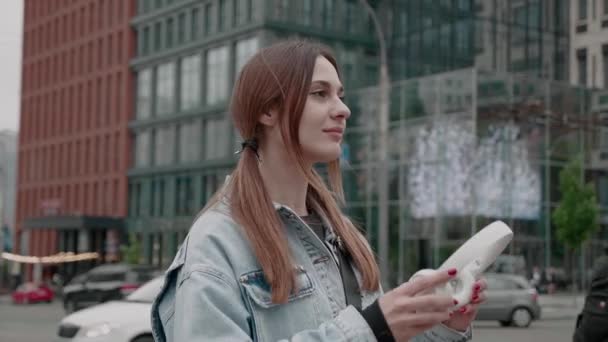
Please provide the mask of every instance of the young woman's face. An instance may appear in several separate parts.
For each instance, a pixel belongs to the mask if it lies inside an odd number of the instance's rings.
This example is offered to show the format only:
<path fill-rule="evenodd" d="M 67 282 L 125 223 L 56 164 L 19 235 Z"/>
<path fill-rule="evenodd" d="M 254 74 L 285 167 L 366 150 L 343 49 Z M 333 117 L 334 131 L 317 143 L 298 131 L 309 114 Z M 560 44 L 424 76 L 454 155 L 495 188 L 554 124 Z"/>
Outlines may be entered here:
<path fill-rule="evenodd" d="M 350 110 L 343 102 L 344 91 L 336 70 L 332 64 L 325 58 L 320 56 L 316 60 L 311 84 L 299 126 L 299 140 L 306 160 L 312 163 L 329 162 L 338 159 L 341 153 L 341 144 L 346 126 L 346 122 L 350 115 Z"/>

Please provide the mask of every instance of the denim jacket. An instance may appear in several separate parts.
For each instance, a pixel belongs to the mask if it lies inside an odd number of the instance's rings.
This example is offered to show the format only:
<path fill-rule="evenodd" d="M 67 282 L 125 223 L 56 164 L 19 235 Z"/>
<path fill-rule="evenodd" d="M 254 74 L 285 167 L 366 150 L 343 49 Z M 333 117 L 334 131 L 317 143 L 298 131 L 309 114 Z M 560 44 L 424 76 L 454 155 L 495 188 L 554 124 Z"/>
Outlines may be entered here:
<path fill-rule="evenodd" d="M 309 227 L 288 207 L 280 205 L 275 206 L 285 228 L 289 245 L 295 265 L 297 290 L 289 296 L 287 304 L 276 304 L 272 302 L 270 288 L 264 279 L 262 271 L 244 234 L 232 218 L 226 205 L 220 202 L 200 216 L 194 223 L 166 273 L 163 287 L 152 307 L 152 329 L 156 342 L 237 341 L 376 341 L 373 332 L 361 315 L 354 307 L 346 305 L 344 290 L 334 253 L 327 243 L 336 237 L 330 228 L 325 241 L 321 241 Z M 434 328 L 415 338 L 415 342 L 430 341 L 466 341 L 470 339 L 470 328 L 467 334 L 457 332 L 439 324 Z M 371 292 L 362 291 L 361 303 L 364 308 L 372 303 L 381 295 L 381 291 Z M 361 285 L 361 275 L 356 271 L 357 280 Z"/>

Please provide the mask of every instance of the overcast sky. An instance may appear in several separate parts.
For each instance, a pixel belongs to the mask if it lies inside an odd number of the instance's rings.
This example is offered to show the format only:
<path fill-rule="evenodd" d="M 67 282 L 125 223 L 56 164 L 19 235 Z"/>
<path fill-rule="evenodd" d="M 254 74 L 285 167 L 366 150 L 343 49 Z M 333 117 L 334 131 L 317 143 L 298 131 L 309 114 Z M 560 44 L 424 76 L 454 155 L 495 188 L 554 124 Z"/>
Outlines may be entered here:
<path fill-rule="evenodd" d="M 18 130 L 19 114 L 19 110 L 21 63 L 21 55 L 23 20 L 23 0 L 0 0 L 0 130 L 7 129 Z"/>

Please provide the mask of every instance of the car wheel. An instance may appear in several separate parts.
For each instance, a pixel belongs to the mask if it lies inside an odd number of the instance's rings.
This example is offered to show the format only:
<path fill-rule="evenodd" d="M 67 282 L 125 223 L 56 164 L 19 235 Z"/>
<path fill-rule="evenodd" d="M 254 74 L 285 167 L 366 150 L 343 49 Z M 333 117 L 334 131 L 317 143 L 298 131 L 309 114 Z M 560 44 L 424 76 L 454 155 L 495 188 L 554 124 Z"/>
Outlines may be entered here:
<path fill-rule="evenodd" d="M 511 322 L 509 321 L 499 321 L 500 325 L 503 327 L 507 327 L 511 326 Z"/>
<path fill-rule="evenodd" d="M 142 335 L 138 336 L 132 340 L 130 341 L 133 342 L 154 342 L 154 339 L 152 335 Z"/>
<path fill-rule="evenodd" d="M 532 316 L 531 312 L 527 309 L 523 307 L 519 307 L 519 308 L 514 309 L 511 315 L 511 324 L 519 328 L 525 328 L 529 326 L 531 324 L 532 320 Z"/>

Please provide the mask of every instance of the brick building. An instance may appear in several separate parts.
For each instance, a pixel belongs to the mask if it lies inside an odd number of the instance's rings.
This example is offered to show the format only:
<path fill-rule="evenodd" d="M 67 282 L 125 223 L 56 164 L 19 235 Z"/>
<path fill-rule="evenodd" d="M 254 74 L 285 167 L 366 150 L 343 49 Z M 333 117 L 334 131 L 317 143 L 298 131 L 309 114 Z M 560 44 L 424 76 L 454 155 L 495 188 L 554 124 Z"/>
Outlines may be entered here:
<path fill-rule="evenodd" d="M 19 167 L 17 191 L 15 252 L 24 255 L 46 256 L 62 252 L 99 252 L 103 257 L 96 262 L 67 264 L 59 269 L 69 276 L 81 268 L 116 258 L 127 207 L 127 181 L 126 174 L 130 164 L 130 135 L 127 127 L 132 111 L 132 76 L 128 65 L 134 51 L 134 34 L 130 26 L 130 20 L 135 11 L 134 1 L 114 0 L 44 1 L 26 0 L 24 6 L 24 36 L 22 64 L 22 95 L 18 159 Z"/>

